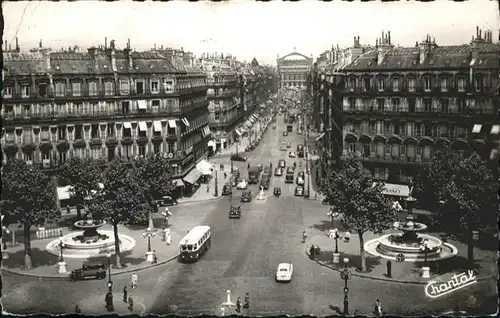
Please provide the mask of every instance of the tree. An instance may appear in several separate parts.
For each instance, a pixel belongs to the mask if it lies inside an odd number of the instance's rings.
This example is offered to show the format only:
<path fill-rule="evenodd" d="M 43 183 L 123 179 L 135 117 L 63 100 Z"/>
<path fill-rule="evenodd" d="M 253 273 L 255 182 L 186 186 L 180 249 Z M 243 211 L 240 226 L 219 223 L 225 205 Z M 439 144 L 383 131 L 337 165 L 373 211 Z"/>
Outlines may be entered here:
<path fill-rule="evenodd" d="M 173 181 L 173 170 L 171 165 L 167 158 L 162 154 L 154 154 L 145 158 L 140 158 L 135 161 L 134 165 L 136 169 L 136 175 L 141 183 L 144 195 L 148 203 L 153 211 L 157 212 L 157 205 L 155 201 L 160 199 L 166 195 L 171 195 L 175 188 Z"/>
<path fill-rule="evenodd" d="M 60 218 L 61 213 L 57 206 L 55 187 L 52 179 L 34 166 L 27 165 L 25 161 L 18 160 L 9 161 L 3 168 L 2 175 L 2 198 L 1 203 L 2 213 L 6 215 L 12 222 L 19 222 L 23 226 L 24 232 L 24 265 L 25 269 L 32 269 L 30 228 L 34 225 L 42 225 L 48 220 L 56 220 Z"/>
<path fill-rule="evenodd" d="M 70 191 L 71 196 L 75 198 L 77 205 L 77 218 L 81 220 L 81 209 L 85 202 L 85 198 L 89 197 L 98 187 L 101 175 L 101 170 L 96 160 L 89 158 L 82 159 L 77 157 L 73 157 L 65 164 L 59 175 L 61 184 L 65 186 L 71 186 Z"/>
<path fill-rule="evenodd" d="M 433 216 L 433 221 L 440 224 L 446 230 L 465 235 L 467 242 L 467 258 L 471 263 L 473 260 L 473 231 L 493 224 L 497 221 L 495 183 L 493 179 L 491 171 L 476 152 L 471 155 L 466 157 L 461 157 L 446 155 L 441 156 L 447 161 L 442 162 L 432 160 L 429 164 L 428 171 L 434 170 L 438 167 L 443 167 L 442 173 L 436 175 L 438 181 L 431 186 L 434 187 L 440 186 L 437 191 L 436 196 L 436 202 L 439 206 Z M 453 150 L 449 148 L 442 149 L 442 153 L 452 152 Z"/>
<path fill-rule="evenodd" d="M 363 167 L 361 162 L 353 157 L 349 157 L 342 162 L 338 170 L 333 170 L 321 188 L 322 193 L 325 195 L 324 203 L 329 204 L 335 210 L 341 214 L 341 222 L 347 229 L 356 231 L 358 235 L 360 244 L 361 267 L 360 271 L 366 271 L 366 260 L 364 248 L 364 240 L 363 235 L 368 231 L 372 231 L 377 234 L 391 227 L 395 219 L 395 212 L 390 201 L 382 193 L 384 183 L 379 183 L 374 186 L 374 182 L 369 171 Z"/>
<path fill-rule="evenodd" d="M 132 221 L 144 215 L 149 213 L 149 207 L 141 189 L 141 183 L 134 172 L 126 161 L 117 158 L 109 164 L 103 173 L 102 178 L 103 187 L 96 192 L 92 197 L 88 206 L 89 211 L 96 220 L 105 220 L 112 225 L 114 234 L 115 246 L 115 263 L 117 268 L 121 268 L 120 247 L 120 242 L 118 234 L 118 224 L 128 224 Z"/>

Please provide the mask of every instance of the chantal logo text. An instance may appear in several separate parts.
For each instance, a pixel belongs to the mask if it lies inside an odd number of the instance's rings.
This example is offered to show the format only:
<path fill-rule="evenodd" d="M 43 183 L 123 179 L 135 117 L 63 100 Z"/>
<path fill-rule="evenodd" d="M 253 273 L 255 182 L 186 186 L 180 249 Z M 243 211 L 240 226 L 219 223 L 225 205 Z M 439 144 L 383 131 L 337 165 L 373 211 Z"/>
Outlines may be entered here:
<path fill-rule="evenodd" d="M 462 273 L 453 275 L 448 281 L 444 282 L 431 282 L 425 286 L 425 293 L 428 297 L 433 298 L 437 298 L 452 292 L 463 288 L 477 282 L 477 280 L 473 270 L 468 270 L 467 274 L 466 272 Z"/>

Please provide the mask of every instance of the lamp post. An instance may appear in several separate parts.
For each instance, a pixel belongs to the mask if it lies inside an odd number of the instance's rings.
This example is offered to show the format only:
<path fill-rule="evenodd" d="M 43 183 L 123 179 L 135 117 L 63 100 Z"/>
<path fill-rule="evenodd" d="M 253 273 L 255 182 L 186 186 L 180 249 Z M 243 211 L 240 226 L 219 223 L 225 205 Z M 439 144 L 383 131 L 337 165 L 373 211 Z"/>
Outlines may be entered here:
<path fill-rule="evenodd" d="M 349 259 L 347 257 L 343 259 L 343 261 L 345 266 L 343 270 L 340 273 L 341 277 L 344 281 L 344 303 L 343 301 L 344 307 L 343 314 L 348 316 L 349 312 L 348 305 L 349 307 L 348 298 L 348 291 L 349 291 L 347 282 L 351 277 L 351 273 L 349 269 L 348 268 Z"/>
<path fill-rule="evenodd" d="M 334 220 L 338 218 L 339 214 L 338 212 L 334 212 L 334 210 L 332 206 L 327 214 L 327 216 L 331 217 L 331 227 L 332 229 L 335 228 L 334 225 Z"/>
<path fill-rule="evenodd" d="M 338 250 L 338 240 L 340 237 L 339 233 L 338 235 L 338 230 L 335 230 L 334 238 L 335 240 L 335 252 L 333 253 L 337 254 L 339 253 Z"/>
<path fill-rule="evenodd" d="M 432 250 L 433 249 L 429 248 L 429 243 L 428 239 L 424 239 L 421 244 L 420 246 L 420 250 L 424 252 L 424 265 L 422 268 L 422 277 L 425 278 L 430 278 L 430 269 L 428 266 L 427 262 L 427 258 L 428 252 Z"/>
<path fill-rule="evenodd" d="M 143 237 L 148 240 L 148 249 L 146 255 L 146 261 L 153 262 L 153 253 L 151 250 L 151 238 L 153 238 L 155 237 L 155 233 L 148 227 L 144 233 L 143 232 Z"/>
<path fill-rule="evenodd" d="M 216 168 L 213 168 L 213 170 L 215 173 L 215 197 L 218 197 L 218 172 Z"/>
<path fill-rule="evenodd" d="M 66 264 L 63 257 L 63 250 L 65 246 L 65 244 L 63 241 L 62 236 L 60 236 L 58 245 L 60 250 L 60 254 L 59 261 L 58 266 L 59 264 L 59 268 L 58 272 L 61 273 L 66 273 Z"/>
<path fill-rule="evenodd" d="M 110 292 L 112 292 L 113 282 L 112 283 L 111 268 L 111 256 L 113 256 L 109 253 L 107 254 L 108 264 L 108 282 L 107 284 L 109 293 Z"/>
<path fill-rule="evenodd" d="M 232 161 L 233 155 L 231 151 L 230 161 L 231 163 L 231 175 L 233 172 L 233 159 Z"/>

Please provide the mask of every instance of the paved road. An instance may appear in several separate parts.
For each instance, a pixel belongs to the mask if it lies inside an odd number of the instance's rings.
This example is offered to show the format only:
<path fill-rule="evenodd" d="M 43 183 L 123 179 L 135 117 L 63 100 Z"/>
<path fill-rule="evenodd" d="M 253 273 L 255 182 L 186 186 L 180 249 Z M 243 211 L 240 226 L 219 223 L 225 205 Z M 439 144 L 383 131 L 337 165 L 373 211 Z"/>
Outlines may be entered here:
<path fill-rule="evenodd" d="M 182 205 L 182 213 L 200 213 L 200 223 L 212 226 L 212 247 L 198 262 L 193 264 L 173 263 L 139 272 L 139 290 L 132 292 L 137 302 L 144 306 L 147 312 L 158 314 L 170 313 L 175 305 L 178 314 L 218 314 L 228 288 L 232 291 L 233 301 L 249 292 L 251 299 L 251 308 L 243 313 L 250 315 L 287 314 L 333 315 L 343 302 L 343 283 L 338 273 L 322 267 L 305 257 L 305 245 L 300 242 L 302 229 L 307 229 L 325 219 L 326 207 L 317 201 L 293 197 L 293 186 L 284 185 L 283 177 L 272 177 L 271 186 L 280 185 L 283 189 L 282 197 L 267 196 L 265 201 L 254 201 L 243 204 L 243 214 L 240 220 L 228 219 L 229 200 L 225 198 L 207 202 Z M 49 312 L 54 314 L 72 312 L 77 303 L 82 304 L 83 312 L 96 314 L 96 307 L 104 310 L 102 302 L 106 288 L 106 281 L 64 282 L 39 282 L 33 279 L 4 276 L 3 303 L 7 311 L 18 313 Z M 380 297 L 385 313 L 408 314 L 407 310 L 421 312 L 427 309 L 444 311 L 464 304 L 463 295 L 482 293 L 489 287 L 489 294 L 495 293 L 493 284 L 479 283 L 467 288 L 467 292 L 431 302 L 425 298 L 423 286 L 381 282 L 353 277 L 349 282 L 349 297 L 351 313 L 358 309 L 360 314 L 368 314 L 372 311 L 375 299 Z M 293 132 L 287 137 L 281 136 L 284 128 L 282 117 L 278 117 L 278 127 L 267 131 L 258 149 L 248 155 L 251 164 L 273 162 L 274 168 L 279 158 L 286 158 L 287 153 L 279 151 L 281 141 L 291 141 L 293 150 L 298 143 L 303 143 L 303 136 Z M 289 284 L 279 284 L 274 281 L 275 268 L 281 261 L 294 263 L 294 278 Z M 113 276 L 114 285 L 117 292 L 130 282 L 130 276 Z M 241 168 L 242 176 L 246 175 L 246 163 L 234 163 Z M 258 191 L 256 185 L 251 185 L 254 196 Z M 285 159 L 291 164 L 293 160 Z"/>

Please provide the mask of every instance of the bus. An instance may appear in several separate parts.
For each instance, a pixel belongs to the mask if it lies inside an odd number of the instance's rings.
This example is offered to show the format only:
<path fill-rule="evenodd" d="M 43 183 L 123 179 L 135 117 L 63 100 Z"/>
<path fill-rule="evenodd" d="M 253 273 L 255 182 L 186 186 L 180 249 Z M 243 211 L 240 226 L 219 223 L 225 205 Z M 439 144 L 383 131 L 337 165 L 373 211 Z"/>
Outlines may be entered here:
<path fill-rule="evenodd" d="M 268 174 L 264 174 L 261 179 L 260 184 L 261 187 L 265 190 L 269 189 L 270 181 L 270 175 Z"/>
<path fill-rule="evenodd" d="M 211 235 L 210 226 L 201 225 L 203 226 L 196 226 L 183 237 L 179 243 L 180 253 L 179 257 L 181 261 L 198 261 L 200 257 L 204 252 L 210 248 L 211 242 Z"/>
<path fill-rule="evenodd" d="M 248 169 L 248 184 L 257 184 L 260 177 L 260 170 L 257 168 L 259 167 L 250 167 L 252 168 Z"/>

